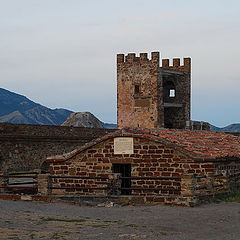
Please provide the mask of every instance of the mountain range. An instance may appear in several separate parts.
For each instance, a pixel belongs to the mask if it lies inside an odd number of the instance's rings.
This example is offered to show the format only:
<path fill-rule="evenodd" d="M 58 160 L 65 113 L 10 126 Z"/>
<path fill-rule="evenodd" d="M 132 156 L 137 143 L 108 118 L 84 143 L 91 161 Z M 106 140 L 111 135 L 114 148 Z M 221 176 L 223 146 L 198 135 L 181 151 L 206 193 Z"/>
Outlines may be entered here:
<path fill-rule="evenodd" d="M 51 109 L 44 106 L 40 104 L 36 103 L 24 96 L 10 91 L 2 88 L 0 88 L 0 123 L 6 122 L 10 123 L 25 124 L 53 125 L 77 126 L 90 127 L 117 128 L 116 124 L 107 123 L 103 123 L 92 114 L 88 112 L 78 113 L 73 113 L 73 111 L 61 108 Z M 221 128 L 211 125 L 211 131 L 234 132 L 240 132 L 240 123 L 237 123 Z"/>
<path fill-rule="evenodd" d="M 0 87 L 0 122 L 5 122 L 23 124 L 28 124 L 51 125 L 61 125 L 71 113 L 74 112 L 64 109 L 51 109 L 41 105 L 32 101 L 26 97 L 7 90 Z"/>
<path fill-rule="evenodd" d="M 10 91 L 2 88 L 0 88 L 0 123 L 8 122 L 9 123 L 24 124 L 47 125 L 53 125 L 74 126 L 96 128 L 106 128 L 113 129 L 117 127 L 116 124 L 106 123 L 102 122 L 92 114 L 88 112 L 75 113 L 69 110 L 61 108 L 51 109 L 44 106 L 40 104 L 36 103 L 24 96 Z"/>
<path fill-rule="evenodd" d="M 212 131 L 228 132 L 240 132 L 240 123 L 234 123 L 236 124 L 231 124 L 225 127 L 221 128 L 211 125 L 210 128 Z"/>

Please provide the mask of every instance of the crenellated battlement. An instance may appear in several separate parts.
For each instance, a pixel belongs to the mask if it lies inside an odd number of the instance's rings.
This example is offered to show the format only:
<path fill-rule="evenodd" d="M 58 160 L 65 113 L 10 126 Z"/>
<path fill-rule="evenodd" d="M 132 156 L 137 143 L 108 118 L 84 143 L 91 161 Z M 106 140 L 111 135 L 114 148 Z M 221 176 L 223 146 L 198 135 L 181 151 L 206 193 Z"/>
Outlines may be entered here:
<path fill-rule="evenodd" d="M 160 61 L 160 53 L 158 52 L 151 52 L 151 58 L 148 57 L 148 53 L 140 53 L 138 57 L 136 54 L 137 53 L 128 53 L 127 55 L 121 54 L 117 54 L 117 64 L 128 63 L 154 63 L 159 65 Z M 168 59 L 162 59 L 162 67 L 160 68 L 167 70 L 171 70 L 180 71 L 188 73 L 192 72 L 191 71 L 191 58 L 184 58 L 183 60 L 183 64 L 181 64 L 181 62 L 180 58 L 175 58 L 173 59 L 173 63 L 174 64 L 170 65 L 170 60 Z"/>
<path fill-rule="evenodd" d="M 183 61 L 183 65 L 181 65 L 180 58 L 175 58 L 173 59 L 173 63 L 171 66 L 170 63 L 169 59 L 162 59 L 162 69 L 169 70 L 174 70 L 181 71 L 189 73 L 191 72 L 191 58 L 184 58 Z"/>
<path fill-rule="evenodd" d="M 148 53 L 140 53 L 139 56 L 140 57 L 136 56 L 136 53 L 129 53 L 125 56 L 124 54 L 117 54 L 117 64 L 124 63 L 142 62 L 144 63 L 149 62 L 154 62 L 159 63 L 160 53 L 158 52 L 152 52 L 151 55 L 151 59 L 148 58 Z"/>

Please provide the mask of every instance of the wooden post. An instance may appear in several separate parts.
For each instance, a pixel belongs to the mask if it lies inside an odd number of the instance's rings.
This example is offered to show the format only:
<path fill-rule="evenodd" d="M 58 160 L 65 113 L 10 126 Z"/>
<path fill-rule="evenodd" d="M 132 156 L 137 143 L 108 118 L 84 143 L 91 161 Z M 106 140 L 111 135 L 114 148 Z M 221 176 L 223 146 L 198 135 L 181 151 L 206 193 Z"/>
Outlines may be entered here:
<path fill-rule="evenodd" d="M 50 174 L 38 174 L 37 180 L 38 182 L 38 194 L 41 195 L 50 195 L 51 193 L 51 188 L 50 190 L 51 184 Z"/>
<path fill-rule="evenodd" d="M 6 175 L 2 172 L 0 172 L 0 193 L 4 193 L 5 191 L 6 185 L 7 187 L 8 179 L 4 176 Z"/>
<path fill-rule="evenodd" d="M 181 178 L 181 196 L 186 199 L 186 205 L 191 206 L 193 206 L 197 204 L 197 201 L 195 193 L 196 183 L 196 179 L 191 175 L 183 175 Z"/>
<path fill-rule="evenodd" d="M 121 176 L 121 174 L 119 173 L 112 173 L 114 174 L 110 174 L 109 177 L 110 182 L 109 186 L 109 190 L 108 194 L 111 195 L 120 195 L 121 193 L 121 189 L 120 191 L 121 186 L 121 182 L 122 182 L 120 178 Z"/>

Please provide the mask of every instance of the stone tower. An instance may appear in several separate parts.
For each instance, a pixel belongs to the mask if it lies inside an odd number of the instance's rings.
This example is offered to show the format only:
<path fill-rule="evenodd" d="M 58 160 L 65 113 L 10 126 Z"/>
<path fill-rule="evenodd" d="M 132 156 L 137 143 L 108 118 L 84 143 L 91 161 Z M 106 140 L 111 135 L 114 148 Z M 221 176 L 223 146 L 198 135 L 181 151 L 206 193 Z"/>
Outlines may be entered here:
<path fill-rule="evenodd" d="M 169 59 L 162 59 L 160 68 L 160 59 L 159 52 L 151 52 L 151 59 L 149 59 L 147 53 L 140 53 L 140 57 L 136 57 L 135 53 L 130 53 L 126 56 L 123 54 L 117 54 L 117 102 L 118 128 L 129 127 L 154 128 L 171 128 L 184 129 L 189 127 L 190 117 L 190 104 L 191 82 L 191 58 L 184 58 L 183 65 L 180 64 L 180 58 L 173 59 L 173 65 L 169 66 Z"/>

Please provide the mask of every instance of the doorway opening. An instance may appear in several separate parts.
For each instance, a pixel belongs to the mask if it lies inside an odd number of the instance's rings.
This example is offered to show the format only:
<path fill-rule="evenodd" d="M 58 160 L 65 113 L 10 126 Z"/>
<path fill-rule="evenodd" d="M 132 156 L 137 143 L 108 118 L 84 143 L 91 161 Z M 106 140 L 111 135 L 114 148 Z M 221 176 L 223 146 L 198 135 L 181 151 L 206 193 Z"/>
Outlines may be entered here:
<path fill-rule="evenodd" d="M 120 173 L 122 177 L 131 177 L 131 164 L 113 164 L 113 173 Z M 127 179 L 122 179 L 121 188 L 121 195 L 131 195 L 131 189 L 127 189 L 127 188 L 131 188 L 131 179 L 125 178 Z"/>

